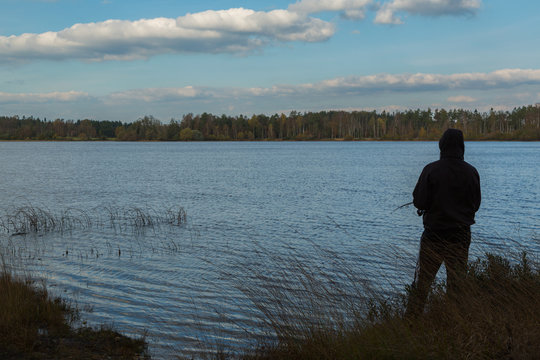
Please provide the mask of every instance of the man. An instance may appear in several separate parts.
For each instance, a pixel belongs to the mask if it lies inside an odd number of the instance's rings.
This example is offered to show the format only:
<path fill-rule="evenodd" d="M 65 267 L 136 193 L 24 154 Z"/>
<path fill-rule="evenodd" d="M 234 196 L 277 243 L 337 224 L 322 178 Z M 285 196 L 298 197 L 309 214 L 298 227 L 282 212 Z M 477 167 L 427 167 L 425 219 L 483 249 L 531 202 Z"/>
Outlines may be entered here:
<path fill-rule="evenodd" d="M 422 313 L 432 283 L 442 263 L 445 263 L 447 274 L 447 294 L 454 297 L 459 287 L 459 282 L 466 274 L 469 247 L 471 239 L 470 226 L 475 223 L 474 218 L 481 201 L 481 195 L 479 174 L 475 168 L 464 161 L 464 144 L 463 133 L 456 129 L 448 129 L 443 135 L 439 142 L 440 154 L 440 160 L 428 164 L 423 170 L 413 192 L 413 203 L 418 210 L 418 214 L 423 216 L 424 231 L 421 238 L 419 257 L 406 314 L 414 316 Z"/>

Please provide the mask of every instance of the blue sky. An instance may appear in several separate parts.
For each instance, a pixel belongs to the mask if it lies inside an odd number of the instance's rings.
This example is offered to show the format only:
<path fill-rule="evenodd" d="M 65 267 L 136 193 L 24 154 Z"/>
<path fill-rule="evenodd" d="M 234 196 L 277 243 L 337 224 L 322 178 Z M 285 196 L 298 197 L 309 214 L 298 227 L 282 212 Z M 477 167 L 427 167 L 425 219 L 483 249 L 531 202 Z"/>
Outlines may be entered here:
<path fill-rule="evenodd" d="M 133 121 L 145 115 L 152 115 L 164 121 L 189 113 L 244 114 L 343 109 L 388 111 L 422 108 L 506 109 L 540 102 L 540 2 L 530 0 L 316 0 L 284 1 L 62 0 L 0 0 L 0 114 L 54 118 Z"/>

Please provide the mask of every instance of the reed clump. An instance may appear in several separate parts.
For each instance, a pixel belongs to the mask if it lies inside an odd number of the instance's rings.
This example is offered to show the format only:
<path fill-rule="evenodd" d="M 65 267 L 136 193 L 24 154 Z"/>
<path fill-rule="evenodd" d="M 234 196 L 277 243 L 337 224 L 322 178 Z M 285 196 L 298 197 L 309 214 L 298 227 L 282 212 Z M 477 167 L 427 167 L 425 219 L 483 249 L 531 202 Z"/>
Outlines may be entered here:
<path fill-rule="evenodd" d="M 507 258 L 489 253 L 469 264 L 467 276 L 461 285 L 459 296 L 451 298 L 446 294 L 444 281 L 436 283 L 428 299 L 424 313 L 414 318 L 404 316 L 408 297 L 408 290 L 392 296 L 382 296 L 368 288 L 369 297 L 351 297 L 355 292 L 339 290 L 309 269 L 303 268 L 294 275 L 301 285 L 287 289 L 245 290 L 245 294 L 261 311 L 265 323 L 269 325 L 277 336 L 277 341 L 264 343 L 255 350 L 244 355 L 244 359 L 538 359 L 540 352 L 540 266 L 524 253 L 515 258 Z"/>
<path fill-rule="evenodd" d="M 171 225 L 179 226 L 183 225 L 188 222 L 187 221 L 187 213 L 183 207 L 178 207 L 180 208 L 170 208 L 166 210 L 165 216 L 166 222 Z"/>
<path fill-rule="evenodd" d="M 183 207 L 173 207 L 162 209 L 157 209 L 150 207 L 125 207 L 107 206 L 87 211 L 74 208 L 70 208 L 55 212 L 30 204 L 13 208 L 3 216 L 0 216 L 0 230 L 14 236 L 30 234 L 56 232 L 62 233 L 77 230 L 108 227 L 114 229 L 140 231 L 160 225 L 181 226 L 187 222 L 187 213 Z"/>
<path fill-rule="evenodd" d="M 23 206 L 16 209 L 13 214 L 6 216 L 2 223 L 2 227 L 6 230 L 15 234 L 25 234 L 31 232 L 46 232 L 54 230 L 61 222 L 58 218 L 54 216 L 47 210 L 30 206 Z"/>
<path fill-rule="evenodd" d="M 52 298 L 44 286 L 39 287 L 32 281 L 16 277 L 4 268 L 0 275 L 0 359 L 125 359 L 146 358 L 146 345 L 144 339 L 133 339 L 122 335 L 106 327 L 95 329 L 87 327 L 74 328 L 73 324 L 79 315 L 78 310 L 59 298 Z"/>

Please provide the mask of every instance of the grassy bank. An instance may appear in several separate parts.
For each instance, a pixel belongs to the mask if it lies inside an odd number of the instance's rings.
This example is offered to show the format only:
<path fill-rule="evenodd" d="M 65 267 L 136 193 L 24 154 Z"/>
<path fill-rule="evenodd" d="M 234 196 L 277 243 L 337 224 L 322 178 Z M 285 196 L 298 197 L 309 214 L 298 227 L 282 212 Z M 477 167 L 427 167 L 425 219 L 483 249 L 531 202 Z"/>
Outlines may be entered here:
<path fill-rule="evenodd" d="M 407 300 L 406 294 L 391 298 L 373 298 L 368 301 L 365 311 L 358 312 L 359 308 L 341 309 L 351 317 L 342 321 L 328 321 L 299 324 L 288 321 L 286 316 L 276 316 L 287 309 L 275 310 L 276 302 L 282 302 L 282 298 L 262 301 L 252 297 L 257 306 L 264 312 L 277 335 L 279 341 L 265 345 L 243 357 L 247 359 L 538 359 L 540 355 L 540 267 L 523 254 L 517 259 L 510 260 L 496 255 L 487 254 L 485 258 L 470 263 L 467 278 L 462 285 L 461 295 L 456 299 L 450 299 L 445 295 L 444 283 L 437 283 L 429 298 L 424 314 L 416 318 L 404 318 L 404 312 Z M 321 292 L 329 294 L 328 289 L 323 287 L 313 295 L 313 276 L 309 275 L 304 279 L 311 278 L 311 284 L 306 287 L 305 301 L 313 311 L 320 307 Z M 300 304 L 296 298 L 294 307 L 306 309 L 306 304 Z"/>
<path fill-rule="evenodd" d="M 0 276 L 0 359 L 134 359 L 145 358 L 145 351 L 146 345 L 144 339 L 131 339 L 116 332 L 110 328 L 104 327 L 97 329 L 86 327 L 74 328 L 73 323 L 78 319 L 78 311 L 61 298 L 51 298 L 44 286 L 39 286 L 31 281 L 14 276 L 4 269 Z"/>
<path fill-rule="evenodd" d="M 218 359 L 239 358 L 248 360 L 287 359 L 538 359 L 540 352 L 540 265 L 524 253 L 505 257 L 489 254 L 470 263 L 459 298 L 447 298 L 443 282 L 435 284 L 423 314 L 415 318 L 403 317 L 407 301 L 407 289 L 398 295 L 385 296 L 381 284 L 365 283 L 335 255 L 328 253 L 328 257 L 342 267 L 331 275 L 325 267 L 315 268 L 298 259 L 287 259 L 286 266 L 276 270 L 281 283 L 275 284 L 257 268 L 252 268 L 253 277 L 260 283 L 243 283 L 239 287 L 260 311 L 263 323 L 268 325 L 277 339 L 240 354 L 227 355 L 226 347 L 213 357 Z M 74 328 L 79 312 L 63 300 L 51 297 L 44 286 L 14 276 L 4 269 L 0 276 L 0 359 L 124 359 L 147 358 L 144 339 L 131 339 L 108 329 Z M 265 269 L 269 266 L 267 262 L 260 265 Z M 334 281 L 336 275 L 341 276 L 340 281 Z"/>

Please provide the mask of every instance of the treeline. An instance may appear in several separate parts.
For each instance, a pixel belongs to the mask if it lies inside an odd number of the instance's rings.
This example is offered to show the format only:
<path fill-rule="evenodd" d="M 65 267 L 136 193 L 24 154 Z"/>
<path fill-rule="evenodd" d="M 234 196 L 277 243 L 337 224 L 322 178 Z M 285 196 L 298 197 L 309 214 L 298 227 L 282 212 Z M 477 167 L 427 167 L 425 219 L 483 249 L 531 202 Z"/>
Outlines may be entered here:
<path fill-rule="evenodd" d="M 116 129 L 124 124 L 119 121 L 111 121 L 81 120 L 74 121 L 70 120 L 57 119 L 53 121 L 41 120 L 40 118 L 11 116 L 12 117 L 0 116 L 0 140 L 52 140 L 75 139 L 80 140 L 103 139 L 114 138 Z"/>
<path fill-rule="evenodd" d="M 396 140 L 434 140 L 439 138 L 446 129 L 451 127 L 461 129 L 468 140 L 540 140 L 540 105 L 515 108 L 511 111 L 491 111 L 482 113 L 475 111 L 460 109 L 413 110 L 392 112 L 344 111 L 298 112 L 294 111 L 287 115 L 283 114 L 243 116 L 214 115 L 205 113 L 199 115 L 189 114 L 183 116 L 180 120 L 172 119 L 166 124 L 151 116 L 146 116 L 131 123 L 124 123 L 119 121 L 71 120 L 57 119 L 53 121 L 30 117 L 0 117 L 0 140 L 109 140 L 132 141 L 146 140 L 150 141 L 255 140 L 315 140 L 338 139 L 350 140 L 361 139 Z"/>

